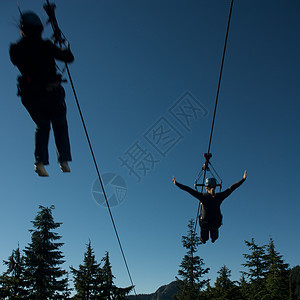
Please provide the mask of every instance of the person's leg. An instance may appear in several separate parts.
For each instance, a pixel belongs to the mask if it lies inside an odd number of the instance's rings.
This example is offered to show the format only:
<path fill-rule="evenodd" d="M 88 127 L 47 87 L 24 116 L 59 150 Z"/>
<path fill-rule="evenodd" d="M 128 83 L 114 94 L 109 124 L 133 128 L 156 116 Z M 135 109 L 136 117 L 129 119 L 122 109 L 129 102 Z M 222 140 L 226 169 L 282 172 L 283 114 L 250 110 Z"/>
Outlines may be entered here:
<path fill-rule="evenodd" d="M 209 238 L 209 230 L 206 228 L 202 226 L 200 226 L 201 230 L 200 235 L 200 239 L 203 244 L 207 243 L 206 242 Z"/>
<path fill-rule="evenodd" d="M 41 163 L 45 165 L 49 164 L 48 145 L 50 129 L 50 120 L 46 113 L 46 111 L 43 106 L 43 99 L 38 99 L 38 97 L 42 97 L 42 95 L 32 95 L 30 99 L 22 99 L 23 104 L 29 113 L 32 119 L 36 123 L 35 136 L 35 149 L 34 153 L 35 157 L 35 165 Z"/>
<path fill-rule="evenodd" d="M 217 229 L 210 229 L 210 235 L 212 244 L 213 243 L 218 239 L 219 235 L 219 230 Z"/>
<path fill-rule="evenodd" d="M 67 121 L 66 114 L 66 105 L 64 99 L 65 95 L 64 88 L 60 87 L 50 93 L 49 95 L 52 99 L 53 102 L 51 110 L 51 118 L 53 129 L 56 146 L 58 162 L 63 163 L 63 162 L 72 161 L 70 146 Z"/>
<path fill-rule="evenodd" d="M 35 153 L 34 151 L 35 157 L 35 164 L 42 163 L 45 165 L 49 165 L 49 160 L 48 147 L 50 128 L 50 121 L 49 119 L 45 119 L 41 116 L 36 118 L 36 120 L 39 119 L 36 123 L 35 138 Z"/>

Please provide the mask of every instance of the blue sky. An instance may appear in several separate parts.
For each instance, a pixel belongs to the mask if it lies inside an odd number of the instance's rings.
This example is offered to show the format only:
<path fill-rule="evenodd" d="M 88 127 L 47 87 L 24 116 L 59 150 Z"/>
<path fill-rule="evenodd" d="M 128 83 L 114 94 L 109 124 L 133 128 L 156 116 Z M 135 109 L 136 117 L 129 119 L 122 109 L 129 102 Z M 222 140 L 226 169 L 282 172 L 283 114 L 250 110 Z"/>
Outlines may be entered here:
<path fill-rule="evenodd" d="M 122 202 L 112 210 L 137 293 L 149 293 L 175 279 L 184 251 L 180 237 L 186 233 L 189 219 L 195 218 L 198 203 L 194 198 L 175 187 L 171 181 L 173 174 L 179 182 L 192 186 L 203 163 L 203 154 L 207 149 L 230 1 L 180 1 L 176 0 L 152 1 L 94 1 L 65 0 L 56 2 L 58 23 L 70 42 L 75 58 L 70 68 L 101 173 L 112 173 L 120 176 L 126 184 L 126 195 Z M 253 237 L 261 246 L 273 238 L 277 249 L 291 266 L 299 264 L 299 215 L 300 207 L 297 189 L 299 178 L 299 129 L 300 5 L 298 0 L 282 1 L 235 0 L 211 151 L 214 155 L 211 161 L 222 178 L 225 188 L 240 179 L 244 170 L 248 171 L 248 180 L 223 203 L 222 210 L 224 218 L 219 241 L 199 247 L 199 255 L 211 270 L 208 276 L 214 282 L 218 270 L 225 264 L 232 272 L 232 279 L 238 281 L 244 260 L 242 254 L 248 252 L 243 242 Z M 13 1 L 0 1 L 0 32 L 2 39 L 0 47 L 1 70 L 0 74 L 2 107 L 0 113 L 1 201 L 0 220 L 1 234 L 0 259 L 6 259 L 19 243 L 22 250 L 30 241 L 29 229 L 40 205 L 57 207 L 53 213 L 55 220 L 63 223 L 59 231 L 65 244 L 62 249 L 66 259 L 65 267 L 79 267 L 89 238 L 99 261 L 109 251 L 117 286 L 126 286 L 130 284 L 107 210 L 96 202 L 92 193 L 96 175 L 70 85 L 65 84 L 69 127 L 73 158 L 71 174 L 62 174 L 56 162 L 54 140 L 51 134 L 49 146 L 50 157 L 49 178 L 40 178 L 33 172 L 33 145 L 34 125 L 16 94 L 17 69 L 9 62 L 8 45 L 19 38 L 17 4 Z M 203 109 L 185 126 L 170 113 L 188 100 Z M 140 180 L 123 165 L 121 159 L 129 161 L 131 151 L 138 145 L 143 151 L 143 160 L 138 162 L 147 170 L 134 166 Z M 42 8 L 43 1 L 24 0 L 19 2 L 22 10 L 34 10 L 46 25 L 47 17 Z M 150 143 L 148 133 L 155 129 L 168 128 L 172 134 L 167 143 Z M 44 38 L 52 36 L 48 25 L 44 32 Z M 106 186 L 110 197 L 113 190 L 111 186 Z M 0 264 L 0 273 L 6 268 Z"/>

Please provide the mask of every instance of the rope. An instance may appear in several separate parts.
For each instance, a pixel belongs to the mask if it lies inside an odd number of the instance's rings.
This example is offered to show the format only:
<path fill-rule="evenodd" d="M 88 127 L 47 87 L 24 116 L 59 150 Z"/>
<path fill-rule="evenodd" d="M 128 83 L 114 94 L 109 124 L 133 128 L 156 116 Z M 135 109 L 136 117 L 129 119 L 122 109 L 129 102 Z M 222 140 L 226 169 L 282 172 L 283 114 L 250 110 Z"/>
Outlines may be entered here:
<path fill-rule="evenodd" d="M 215 174 L 218 178 L 221 182 L 222 181 L 220 176 L 219 176 L 217 172 L 211 163 L 210 162 L 210 166 L 213 170 Z"/>
<path fill-rule="evenodd" d="M 135 296 L 137 297 L 135 288 L 129 268 L 125 255 L 123 248 L 118 232 L 110 206 L 107 197 L 97 162 L 91 142 L 83 115 L 77 95 L 69 69 L 69 68 L 66 62 L 65 66 L 68 76 L 72 89 L 75 98 L 76 104 L 85 133 L 86 139 L 88 143 L 93 162 L 95 167 L 96 171 L 106 203 L 112 224 L 124 262 Z M 55 34 L 59 31 L 58 34 L 62 34 L 58 26 L 58 25 L 53 12 L 52 19 L 48 13 L 53 30 Z M 56 36 L 57 40 L 62 47 L 62 40 L 60 36 Z M 49 1 L 46 0 L 48 6 L 50 7 Z"/>
<path fill-rule="evenodd" d="M 119 246 L 125 265 L 129 278 L 135 294 L 135 296 L 137 296 L 132 278 L 122 245 L 112 213 L 110 207 L 105 190 L 101 176 L 96 159 L 94 153 L 93 149 L 85 123 L 84 119 L 77 96 L 71 76 L 71 75 L 68 67 L 66 63 L 66 68 L 70 82 L 76 102 L 76 103 L 80 116 L 84 130 L 91 154 L 93 161 L 97 174 L 106 203 L 111 221 L 113 226 L 114 230 Z"/>
<path fill-rule="evenodd" d="M 219 97 L 219 93 L 221 84 L 223 68 L 226 50 L 227 43 L 230 25 L 233 4 L 234 0 L 231 0 L 228 18 L 226 33 L 222 56 L 221 65 L 219 75 L 217 90 L 216 94 L 214 110 L 211 128 L 209 140 L 208 149 L 207 153 L 209 154 L 210 152 L 213 134 L 214 127 L 216 114 L 217 106 Z M 197 215 L 195 223 L 195 230 L 197 229 L 196 228 L 200 211 L 201 203 L 199 202 L 198 206 Z M 204 170 L 203 185 L 204 183 L 206 174 L 206 170 Z M 203 187 L 202 185 L 201 194 L 203 191 Z"/>

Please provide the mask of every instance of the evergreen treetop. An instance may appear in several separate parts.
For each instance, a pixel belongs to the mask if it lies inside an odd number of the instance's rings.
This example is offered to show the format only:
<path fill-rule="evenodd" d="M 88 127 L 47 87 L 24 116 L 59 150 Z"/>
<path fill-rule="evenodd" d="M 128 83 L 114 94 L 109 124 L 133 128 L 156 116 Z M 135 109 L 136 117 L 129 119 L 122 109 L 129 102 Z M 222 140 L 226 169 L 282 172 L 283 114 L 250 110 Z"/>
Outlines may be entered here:
<path fill-rule="evenodd" d="M 99 288 L 102 284 L 102 280 L 100 264 L 97 263 L 94 252 L 91 245 L 91 241 L 88 242 L 86 251 L 84 254 L 83 264 L 80 264 L 78 270 L 72 267 L 70 268 L 73 275 L 75 288 L 77 292 L 74 298 L 77 299 L 91 299 L 99 294 Z"/>
<path fill-rule="evenodd" d="M 59 298 L 62 292 L 66 289 L 67 279 L 63 277 L 67 272 L 60 267 L 64 262 L 64 257 L 60 248 L 64 244 L 58 241 L 62 237 L 52 230 L 59 228 L 62 223 L 55 222 L 52 215 L 53 206 L 49 207 L 39 206 L 39 210 L 34 221 L 32 221 L 34 229 L 30 230 L 32 234 L 31 239 L 31 243 L 24 249 L 26 270 L 25 274 L 30 286 L 30 297 L 43 299 L 52 298 Z"/>
<path fill-rule="evenodd" d="M 179 283 L 179 291 L 176 295 L 176 299 L 180 300 L 187 299 L 196 299 L 200 296 L 200 292 L 205 286 L 209 280 L 202 280 L 203 276 L 209 272 L 209 268 L 204 268 L 204 264 L 203 260 L 199 256 L 195 254 L 200 243 L 200 239 L 194 230 L 195 222 L 191 219 L 189 222 L 187 235 L 182 237 L 182 241 L 183 247 L 187 249 L 187 254 L 183 257 L 178 274 L 181 279 L 176 277 Z"/>
<path fill-rule="evenodd" d="M 27 282 L 25 276 L 25 260 L 18 246 L 17 250 L 13 250 L 11 255 L 6 262 L 5 260 L 3 265 L 7 265 L 7 269 L 0 278 L 0 296 L 2 300 L 6 297 L 12 299 L 23 299 L 27 297 L 28 293 L 26 288 L 27 286 Z"/>

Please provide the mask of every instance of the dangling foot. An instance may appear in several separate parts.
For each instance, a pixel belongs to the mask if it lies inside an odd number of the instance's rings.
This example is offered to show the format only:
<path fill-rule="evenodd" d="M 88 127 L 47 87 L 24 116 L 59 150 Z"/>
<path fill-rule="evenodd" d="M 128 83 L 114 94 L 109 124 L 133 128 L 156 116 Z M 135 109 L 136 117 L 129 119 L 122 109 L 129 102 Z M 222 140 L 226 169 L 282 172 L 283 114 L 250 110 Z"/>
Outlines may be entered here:
<path fill-rule="evenodd" d="M 42 163 L 37 163 L 34 168 L 36 173 L 40 176 L 43 177 L 48 177 L 49 175 L 45 169 L 44 164 Z"/>
<path fill-rule="evenodd" d="M 60 167 L 62 172 L 67 173 L 71 172 L 70 168 L 67 161 L 62 162 L 60 163 Z"/>
<path fill-rule="evenodd" d="M 206 244 L 206 241 L 201 237 L 200 236 L 200 240 L 202 244 Z"/>

